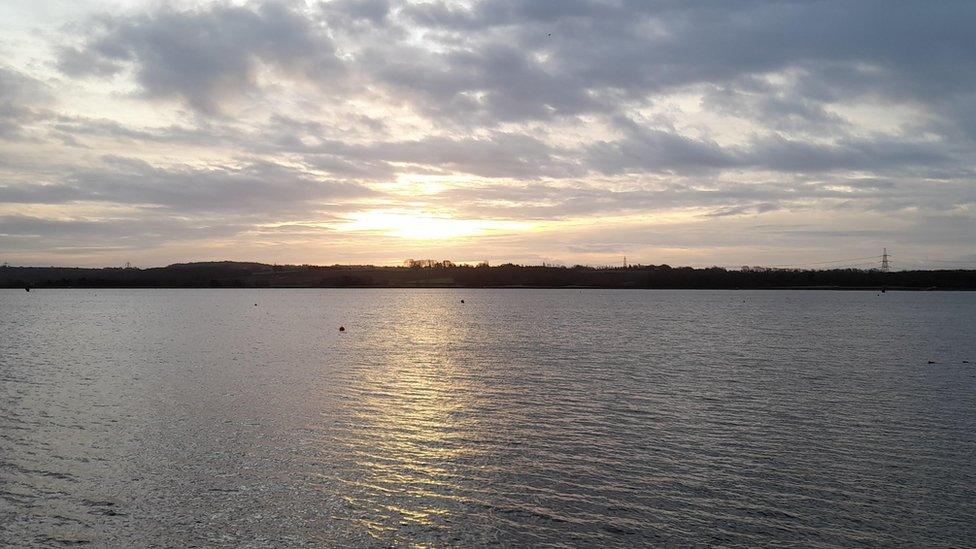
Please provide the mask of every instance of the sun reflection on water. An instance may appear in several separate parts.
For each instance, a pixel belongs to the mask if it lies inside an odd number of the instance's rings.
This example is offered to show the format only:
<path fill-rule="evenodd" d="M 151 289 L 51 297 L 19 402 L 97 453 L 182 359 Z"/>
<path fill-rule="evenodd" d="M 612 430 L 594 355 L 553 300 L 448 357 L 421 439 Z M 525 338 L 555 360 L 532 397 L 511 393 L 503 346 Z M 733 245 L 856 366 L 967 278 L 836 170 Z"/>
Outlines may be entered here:
<path fill-rule="evenodd" d="M 468 464 L 479 459 L 477 445 L 469 442 L 478 437 L 479 425 L 471 408 L 477 398 L 477 391 L 449 347 L 463 337 L 461 324 L 453 321 L 451 309 L 426 302 L 421 294 L 404 301 L 397 317 L 388 320 L 391 329 L 373 343 L 380 352 L 365 358 L 354 389 L 356 400 L 350 403 L 349 435 L 345 441 L 349 459 L 355 462 L 348 477 L 340 479 L 345 487 L 343 500 L 355 512 L 356 520 L 373 538 L 387 540 L 396 533 L 415 529 L 434 529 L 453 520 L 468 501 L 457 494 L 472 493 L 464 483 L 470 482 Z"/>

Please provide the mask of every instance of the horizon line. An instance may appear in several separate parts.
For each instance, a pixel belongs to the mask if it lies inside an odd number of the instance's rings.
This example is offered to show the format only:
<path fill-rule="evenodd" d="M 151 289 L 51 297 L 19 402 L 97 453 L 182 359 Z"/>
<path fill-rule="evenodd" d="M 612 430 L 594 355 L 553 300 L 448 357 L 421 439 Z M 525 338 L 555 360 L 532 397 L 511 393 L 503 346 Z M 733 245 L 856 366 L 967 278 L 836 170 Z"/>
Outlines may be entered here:
<path fill-rule="evenodd" d="M 128 269 L 135 270 L 165 269 L 174 267 L 215 264 L 247 264 L 274 267 L 317 268 L 336 268 L 349 267 L 394 269 L 427 268 L 495 268 L 503 266 L 511 266 L 523 268 L 539 268 L 570 269 L 579 268 L 605 270 L 620 270 L 655 267 L 668 267 L 674 269 L 719 269 L 737 271 L 752 270 L 789 270 L 812 271 L 843 270 L 882 271 L 881 266 L 867 267 L 855 264 L 845 265 L 841 264 L 827 265 L 834 262 L 780 265 L 765 265 L 759 264 L 734 266 L 713 264 L 709 265 L 703 264 L 675 265 L 667 263 L 631 263 L 615 265 L 611 264 L 569 264 L 544 261 L 536 264 L 507 261 L 491 264 L 487 261 L 469 261 L 457 262 L 450 260 L 436 260 L 428 259 L 418 260 L 408 259 L 399 264 L 357 263 L 336 263 L 326 264 L 304 263 L 285 263 L 244 260 L 222 260 L 211 260 L 176 262 L 157 266 L 135 266 L 128 264 L 120 266 L 38 265 L 12 265 L 7 262 L 0 264 L 0 268 L 23 269 L 53 269 L 124 270 Z M 892 268 L 887 272 L 932 271 L 944 270 L 961 271 L 976 271 L 976 267 L 948 266 L 946 267 L 910 268 Z M 406 265 L 412 261 L 432 263 L 424 265 Z M 948 263 L 963 264 L 969 262 L 961 261 Z"/>

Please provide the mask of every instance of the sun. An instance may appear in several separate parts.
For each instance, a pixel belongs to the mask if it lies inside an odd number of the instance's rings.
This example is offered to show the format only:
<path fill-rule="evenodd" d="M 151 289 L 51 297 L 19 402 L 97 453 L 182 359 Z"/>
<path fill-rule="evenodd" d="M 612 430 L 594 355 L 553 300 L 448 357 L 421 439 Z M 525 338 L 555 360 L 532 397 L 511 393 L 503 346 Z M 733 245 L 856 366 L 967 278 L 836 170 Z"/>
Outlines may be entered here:
<path fill-rule="evenodd" d="M 481 235 L 500 230 L 517 230 L 523 228 L 524 224 L 515 222 L 491 220 L 457 219 L 446 215 L 400 210 L 372 210 L 350 214 L 348 223 L 342 226 L 342 230 L 375 232 L 390 236 L 413 240 L 444 240 Z"/>

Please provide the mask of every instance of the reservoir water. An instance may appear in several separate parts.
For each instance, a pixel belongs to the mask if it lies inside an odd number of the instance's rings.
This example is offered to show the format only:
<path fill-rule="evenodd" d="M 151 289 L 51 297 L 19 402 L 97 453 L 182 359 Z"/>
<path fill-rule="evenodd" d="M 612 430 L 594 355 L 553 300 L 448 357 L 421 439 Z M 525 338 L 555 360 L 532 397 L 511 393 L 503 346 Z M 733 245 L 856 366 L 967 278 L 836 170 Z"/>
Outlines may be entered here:
<path fill-rule="evenodd" d="M 495 290 L 0 290 L 0 546 L 187 547 L 191 546 L 604 545 L 973 546 L 976 531 L 976 293 L 916 292 Z"/>

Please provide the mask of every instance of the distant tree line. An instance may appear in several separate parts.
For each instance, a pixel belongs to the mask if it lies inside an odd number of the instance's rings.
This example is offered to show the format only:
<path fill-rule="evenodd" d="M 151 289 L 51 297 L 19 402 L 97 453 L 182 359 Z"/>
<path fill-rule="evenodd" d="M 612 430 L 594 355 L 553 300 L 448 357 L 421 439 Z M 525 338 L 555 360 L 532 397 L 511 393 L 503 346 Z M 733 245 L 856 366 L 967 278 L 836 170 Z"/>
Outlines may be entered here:
<path fill-rule="evenodd" d="M 509 264 L 490 266 L 486 263 L 475 265 L 457 265 L 453 261 L 407 260 L 402 267 L 356 266 L 270 265 L 258 263 L 220 262 L 179 264 L 149 269 L 127 268 L 0 267 L 0 287 L 14 288 L 29 287 L 221 287 L 236 288 L 307 287 L 554 287 L 712 289 L 804 288 L 923 289 L 976 290 L 976 270 L 925 270 L 882 272 L 878 270 L 844 269 L 815 270 L 750 267 L 741 269 L 676 267 L 665 265 L 643 265 L 609 268 L 581 266 L 528 266 Z"/>

